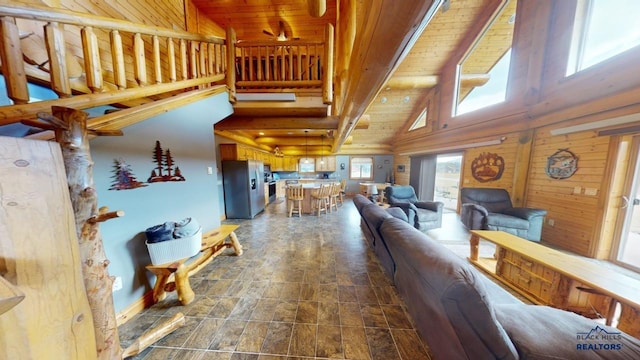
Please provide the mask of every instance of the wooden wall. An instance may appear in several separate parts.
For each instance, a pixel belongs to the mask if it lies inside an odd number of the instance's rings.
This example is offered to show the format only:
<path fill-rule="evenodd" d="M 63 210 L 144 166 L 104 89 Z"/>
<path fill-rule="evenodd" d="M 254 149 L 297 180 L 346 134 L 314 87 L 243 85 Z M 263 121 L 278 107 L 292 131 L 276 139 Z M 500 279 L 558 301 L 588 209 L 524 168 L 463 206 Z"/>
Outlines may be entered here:
<path fill-rule="evenodd" d="M 423 131 L 405 132 L 395 137 L 395 163 L 408 162 L 406 154 L 421 153 L 434 153 L 437 148 L 468 144 L 490 138 L 506 137 L 505 142 L 497 146 L 466 149 L 462 182 L 462 186 L 503 187 L 510 191 L 516 205 L 546 209 L 548 213 L 543 230 L 542 241 L 586 256 L 607 258 L 615 237 L 614 229 L 626 170 L 629 149 L 624 153 L 618 150 L 619 138 L 615 136 L 598 136 L 597 130 L 554 136 L 549 131 L 554 128 L 587 123 L 640 112 L 640 78 L 631 74 L 640 58 L 640 49 L 636 48 L 567 78 L 564 73 L 573 21 L 573 7 L 577 2 L 556 0 L 536 2 L 519 1 L 508 97 L 504 103 L 456 117 L 450 115 L 457 63 L 474 39 L 466 38 L 460 41 L 459 58 L 454 58 L 441 69 L 440 81 L 432 95 L 436 126 L 431 132 Z M 490 183 L 478 183 L 470 176 L 470 163 L 479 154 L 486 151 L 495 152 L 504 157 L 507 166 L 501 180 Z M 546 159 L 559 149 L 567 148 L 578 156 L 578 171 L 570 178 L 563 180 L 553 180 L 545 174 Z M 637 121 L 626 126 L 640 125 Z"/>
<path fill-rule="evenodd" d="M 583 255 L 590 255 L 593 251 L 597 240 L 594 235 L 599 233 L 599 225 L 602 219 L 601 200 L 608 190 L 602 186 L 608 176 L 606 172 L 609 155 L 610 136 L 598 136 L 594 130 L 565 135 L 552 136 L 549 131 L 552 127 L 544 127 L 537 130 L 533 149 L 527 193 L 527 206 L 546 209 L 548 213 L 543 230 L 544 241 Z M 574 175 L 569 178 L 560 180 L 550 178 L 545 172 L 548 157 L 560 149 L 568 149 L 578 157 L 578 169 Z"/>

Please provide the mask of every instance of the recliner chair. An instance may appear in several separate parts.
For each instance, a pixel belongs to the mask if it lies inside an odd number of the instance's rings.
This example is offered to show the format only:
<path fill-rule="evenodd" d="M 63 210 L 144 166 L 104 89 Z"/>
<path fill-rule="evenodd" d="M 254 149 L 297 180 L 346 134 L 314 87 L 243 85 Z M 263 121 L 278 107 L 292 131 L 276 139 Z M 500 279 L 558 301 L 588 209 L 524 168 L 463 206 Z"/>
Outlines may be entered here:
<path fill-rule="evenodd" d="M 514 208 L 510 199 L 509 193 L 505 189 L 489 188 L 461 188 L 461 222 L 470 230 L 495 230 L 504 231 L 529 240 L 539 242 L 541 238 L 541 233 L 544 217 L 548 212 L 542 209 L 526 208 Z"/>
<path fill-rule="evenodd" d="M 390 206 L 402 208 L 408 218 L 408 222 L 418 230 L 425 231 L 441 227 L 443 208 L 444 204 L 441 202 L 419 201 L 412 186 L 408 185 L 404 186 L 389 186 L 385 188 L 385 197 Z"/>

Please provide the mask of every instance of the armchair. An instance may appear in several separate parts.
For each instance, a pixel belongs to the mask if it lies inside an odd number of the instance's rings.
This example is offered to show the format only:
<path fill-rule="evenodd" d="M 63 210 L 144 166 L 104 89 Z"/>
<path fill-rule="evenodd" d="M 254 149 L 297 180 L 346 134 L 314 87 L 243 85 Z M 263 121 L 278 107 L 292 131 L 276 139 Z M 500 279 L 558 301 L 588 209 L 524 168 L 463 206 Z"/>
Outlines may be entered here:
<path fill-rule="evenodd" d="M 542 209 L 526 208 L 514 208 L 510 199 L 509 193 L 504 189 L 486 188 L 461 188 L 461 222 L 470 230 L 495 230 L 504 231 L 532 241 L 540 241 L 543 222 L 547 211 Z"/>
<path fill-rule="evenodd" d="M 419 230 L 424 231 L 441 227 L 443 208 L 444 204 L 441 202 L 419 201 L 412 186 L 389 186 L 385 188 L 385 196 L 388 202 L 391 207 L 398 207 L 402 209 L 407 216 L 409 224 Z"/>

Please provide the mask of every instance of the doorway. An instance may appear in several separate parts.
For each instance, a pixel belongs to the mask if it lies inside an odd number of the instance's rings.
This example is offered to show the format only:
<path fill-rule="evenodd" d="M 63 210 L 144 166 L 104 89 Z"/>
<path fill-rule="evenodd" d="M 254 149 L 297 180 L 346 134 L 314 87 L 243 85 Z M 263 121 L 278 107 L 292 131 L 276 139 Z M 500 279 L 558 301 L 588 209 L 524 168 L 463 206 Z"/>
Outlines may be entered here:
<path fill-rule="evenodd" d="M 631 156 L 627 172 L 625 185 L 622 198 L 622 210 L 620 214 L 622 217 L 620 235 L 614 252 L 615 256 L 614 261 L 623 266 L 628 267 L 636 271 L 640 271 L 640 136 L 634 136 L 632 143 Z"/>
<path fill-rule="evenodd" d="M 435 186 L 434 201 L 440 201 L 444 203 L 444 208 L 450 210 L 456 211 L 457 209 L 462 160 L 462 153 L 454 153 L 450 154 L 441 154 L 437 155 L 435 176 Z"/>

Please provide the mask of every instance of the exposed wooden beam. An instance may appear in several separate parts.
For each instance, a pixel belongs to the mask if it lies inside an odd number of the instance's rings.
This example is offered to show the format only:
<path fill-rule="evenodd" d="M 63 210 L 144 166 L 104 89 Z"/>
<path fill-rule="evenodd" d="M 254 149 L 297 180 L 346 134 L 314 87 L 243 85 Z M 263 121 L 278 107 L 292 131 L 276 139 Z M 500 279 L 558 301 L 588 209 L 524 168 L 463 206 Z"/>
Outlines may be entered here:
<path fill-rule="evenodd" d="M 183 89 L 209 83 L 224 80 L 224 74 L 207 77 L 162 84 L 153 85 L 140 88 L 134 88 L 122 90 L 117 90 L 59 99 L 48 100 L 24 104 L 4 106 L 0 107 L 0 125 L 4 125 L 17 122 L 26 119 L 35 119 L 38 112 L 50 112 L 52 106 L 56 106 L 67 107 L 77 109 L 83 109 L 116 103 Z"/>
<path fill-rule="evenodd" d="M 395 76 L 389 79 L 383 88 L 386 90 L 400 90 L 420 88 L 431 88 L 438 84 L 439 78 L 437 75 L 427 75 L 425 76 Z M 490 78 L 490 74 L 462 74 L 460 80 L 462 86 L 468 86 L 472 87 L 481 86 L 487 83 Z"/>
<path fill-rule="evenodd" d="M 305 146 L 324 147 L 326 152 L 330 152 L 331 148 L 331 139 L 326 138 L 323 140 L 316 136 L 306 138 L 303 136 L 282 136 L 278 137 L 259 137 L 255 139 L 255 142 L 259 144 L 268 145 L 278 146 L 282 149 L 283 146 Z M 353 137 L 349 136 L 345 142 L 345 144 L 351 144 L 353 140 Z"/>
<path fill-rule="evenodd" d="M 375 154 L 393 154 L 392 146 L 387 144 L 367 144 L 351 145 L 343 144 L 340 149 L 339 154 L 354 154 L 358 155 Z"/>
<path fill-rule="evenodd" d="M 238 116 L 297 116 L 324 117 L 328 115 L 328 105 L 324 104 L 321 96 L 316 97 L 311 96 L 307 97 L 297 97 L 296 101 L 280 102 L 256 101 L 239 101 L 234 104 L 234 114 Z"/>
<path fill-rule="evenodd" d="M 256 148 L 271 152 L 273 148 L 269 146 L 263 145 L 257 143 L 251 138 L 243 136 L 237 135 L 236 133 L 224 130 L 214 129 L 214 134 L 224 137 L 242 144 L 248 145 Z"/>
<path fill-rule="evenodd" d="M 132 108 L 125 109 L 107 114 L 102 116 L 89 119 L 88 124 L 88 128 L 98 130 L 108 130 L 121 129 L 151 117 L 191 103 L 226 91 L 225 86 L 219 86 L 200 90 L 195 90 L 168 98 L 149 103 Z"/>
<path fill-rule="evenodd" d="M 359 119 L 401 62 L 419 37 L 437 9 L 438 1 L 408 0 L 389 1 L 379 0 L 373 0 L 363 10 L 363 27 L 356 40 L 349 68 L 349 74 L 344 100 L 344 108 L 340 115 L 340 122 L 338 132 L 334 138 L 333 147 L 334 152 L 339 151 L 346 138 L 355 127 Z"/>
<path fill-rule="evenodd" d="M 326 4 L 326 0 L 307 0 L 308 10 L 310 16 L 315 17 L 322 17 L 325 13 L 327 8 Z"/>
<path fill-rule="evenodd" d="M 239 117 L 233 116 L 215 124 L 215 130 L 252 130 L 261 129 L 265 130 L 272 129 L 308 129 L 312 130 L 317 129 L 338 130 L 339 119 L 335 116 L 319 117 Z M 363 115 L 357 125 L 356 129 L 367 129 L 369 125 L 370 119 L 369 115 Z"/>

